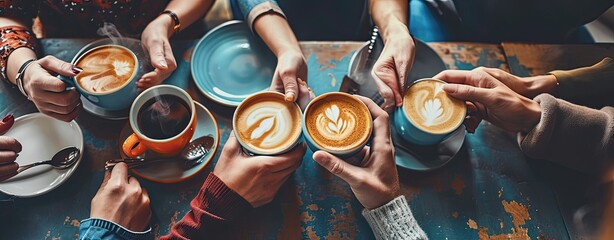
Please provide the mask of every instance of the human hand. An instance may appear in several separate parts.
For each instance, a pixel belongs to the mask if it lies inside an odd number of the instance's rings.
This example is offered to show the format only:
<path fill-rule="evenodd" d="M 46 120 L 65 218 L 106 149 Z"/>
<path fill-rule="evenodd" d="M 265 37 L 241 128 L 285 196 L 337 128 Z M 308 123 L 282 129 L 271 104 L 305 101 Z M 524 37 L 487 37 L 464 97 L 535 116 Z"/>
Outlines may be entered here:
<path fill-rule="evenodd" d="M 0 136 L 0 182 L 9 178 L 17 174 L 18 165 L 15 161 L 19 153 L 22 149 L 22 145 L 15 139 L 11 137 L 4 136 Z"/>
<path fill-rule="evenodd" d="M 100 188 L 94 197 L 91 202 L 91 208 L 90 217 L 104 219 L 118 224 L 132 231 L 144 231 L 148 225 L 151 217 L 150 200 L 147 191 L 141 187 L 136 178 L 128 175 L 128 166 L 124 163 L 119 163 L 110 171 L 105 172 L 105 176 Z"/>
<path fill-rule="evenodd" d="M 384 48 L 373 68 L 371 73 L 377 85 L 380 94 L 383 98 L 384 102 L 381 107 L 388 112 L 396 106 L 401 106 L 405 87 L 405 82 L 409 72 L 413 64 L 415 55 L 415 45 L 413 39 L 409 34 L 409 32 L 405 29 L 387 38 Z"/>
<path fill-rule="evenodd" d="M 511 89 L 481 68 L 477 68 L 471 71 L 451 70 L 446 70 L 433 77 L 450 83 L 443 86 L 444 91 L 453 97 L 463 100 L 473 102 L 484 119 L 505 130 L 515 132 L 528 131 L 534 127 L 540 120 L 541 116 L 541 108 L 538 103 L 515 92 Z"/>
<path fill-rule="evenodd" d="M 387 113 L 378 106 L 370 99 L 364 97 L 358 96 L 368 107 L 374 119 L 373 128 L 373 137 L 370 147 L 365 147 L 365 157 L 359 166 L 355 166 L 348 163 L 325 151 L 318 151 L 313 154 L 313 159 L 323 167 L 348 183 L 359 202 L 367 209 L 374 209 L 383 205 L 389 202 L 400 195 L 400 189 L 398 175 L 396 165 L 394 158 L 394 149 L 391 138 L 389 117 Z"/>
<path fill-rule="evenodd" d="M 306 93 L 298 88 L 301 80 L 307 83 L 307 75 L 308 71 L 306 62 L 301 52 L 293 50 L 288 50 L 278 55 L 278 62 L 271 85 L 270 90 L 284 93 L 286 101 L 292 102 L 298 99 L 301 103 L 309 100 L 309 94 L 303 94 Z"/>
<path fill-rule="evenodd" d="M 81 102 L 79 93 L 74 89 L 70 90 L 66 90 L 66 84 L 56 77 L 57 74 L 69 77 L 74 77 L 83 70 L 68 63 L 51 56 L 47 56 L 32 63 L 24 72 L 23 82 L 25 90 L 40 112 L 60 120 L 68 122 L 77 117 L 81 109 Z"/>
<path fill-rule="evenodd" d="M 281 186 L 301 164 L 306 148 L 304 144 L 300 144 L 296 148 L 285 154 L 274 156 L 249 156 L 243 152 L 241 146 L 232 132 L 229 138 L 225 145 L 221 155 L 213 172 L 216 176 L 230 188 L 241 196 L 254 207 L 259 207 L 272 201 L 275 195 Z"/>
<path fill-rule="evenodd" d="M 517 93 L 528 98 L 533 98 L 540 94 L 544 93 L 548 93 L 552 95 L 556 94 L 557 80 L 554 75 L 542 75 L 530 77 L 519 77 L 507 72 L 497 68 L 477 68 L 476 71 L 481 71 L 490 75 L 504 84 L 512 90 Z"/>
<path fill-rule="evenodd" d="M 171 75 L 173 71 L 178 67 L 170 44 L 169 39 L 173 32 L 172 28 L 174 25 L 171 18 L 165 15 L 161 15 L 150 23 L 143 31 L 141 38 L 142 46 L 149 56 L 151 64 L 154 68 L 154 70 L 143 75 L 137 82 L 137 87 L 142 90 L 159 84 Z"/>

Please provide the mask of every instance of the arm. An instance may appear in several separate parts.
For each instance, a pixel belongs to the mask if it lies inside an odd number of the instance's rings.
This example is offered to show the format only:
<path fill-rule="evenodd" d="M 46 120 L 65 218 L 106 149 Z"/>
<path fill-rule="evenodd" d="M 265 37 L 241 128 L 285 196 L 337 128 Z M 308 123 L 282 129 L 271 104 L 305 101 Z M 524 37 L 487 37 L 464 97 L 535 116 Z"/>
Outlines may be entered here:
<path fill-rule="evenodd" d="M 139 182 L 135 178 L 128 175 L 128 166 L 124 163 L 120 163 L 113 168 L 112 172 L 107 171 L 100 188 L 92 200 L 91 205 L 90 218 L 81 221 L 79 229 L 79 239 L 147 239 L 151 238 L 151 228 L 147 227 L 151 218 L 150 201 L 147 191 L 140 186 Z"/>
<path fill-rule="evenodd" d="M 364 209 L 362 213 L 372 230 L 376 239 L 402 239 L 421 240 L 428 239 L 425 232 L 421 229 L 413 215 L 407 202 L 405 196 L 401 195 L 382 206 L 372 210 Z"/>
<path fill-rule="evenodd" d="M 167 14 L 162 14 L 149 23 L 142 33 L 141 38 L 144 47 L 148 53 L 150 58 L 151 64 L 155 69 L 151 72 L 144 74 L 137 82 L 137 86 L 142 89 L 157 85 L 170 76 L 177 66 L 170 44 L 169 39 L 175 32 L 174 28 L 175 24 L 173 18 Z M 169 2 L 165 9 L 171 11 L 177 15 L 180 23 L 180 29 L 184 29 L 204 16 L 210 9 L 214 1 L 212 0 L 174 0 Z"/>
<path fill-rule="evenodd" d="M 420 228 L 412 214 L 405 197 L 401 195 L 398 175 L 394 157 L 394 148 L 391 141 L 389 118 L 388 114 L 384 111 L 371 100 L 364 97 L 359 97 L 368 107 L 373 117 L 373 138 L 371 146 L 365 148 L 359 156 L 363 155 L 361 163 L 357 166 L 352 165 L 324 151 L 318 151 L 313 154 L 313 158 L 317 163 L 349 184 L 357 199 L 365 208 L 362 213 L 372 229 L 376 239 L 408 239 L 415 240 L 428 238 L 424 231 Z"/>
<path fill-rule="evenodd" d="M 517 93 L 529 98 L 534 98 L 542 93 L 546 93 L 565 100 L 578 104 L 596 108 L 614 105 L 614 98 L 611 97 L 611 93 L 614 92 L 614 59 L 607 57 L 601 61 L 591 66 L 584 67 L 570 70 L 557 70 L 553 71 L 548 74 L 529 77 L 519 77 L 499 69 L 489 68 L 482 68 L 485 72 L 502 82 Z"/>
<path fill-rule="evenodd" d="M 81 102 L 79 98 L 79 94 L 74 90 L 66 90 L 66 85 L 52 74 L 59 74 L 70 77 L 76 76 L 80 71 L 71 64 L 60 60 L 52 56 L 48 56 L 37 60 L 25 68 L 22 80 L 24 92 L 29 100 L 33 101 L 40 112 L 60 120 L 66 121 L 70 121 L 77 117 L 81 109 Z M 0 64 L 2 68 L 2 78 L 13 84 L 17 84 L 16 79 L 17 73 L 24 63 L 31 59 L 37 59 L 36 50 L 37 45 L 35 36 L 27 28 L 23 21 L 8 17 L 0 17 L 0 26 L 1 38 L 5 40 L 1 47 L 0 56 L 1 54 Z"/>
<path fill-rule="evenodd" d="M 234 134 L 231 133 L 214 170 L 207 178 L 197 196 L 191 203 L 191 209 L 178 223 L 173 226 L 169 235 L 162 237 L 162 239 L 205 239 L 219 232 L 222 227 L 237 217 L 254 207 L 259 207 L 272 201 L 280 187 L 291 174 L 299 167 L 306 149 L 305 145 L 298 146 L 290 152 L 276 156 L 247 156 L 243 151 Z"/>
<path fill-rule="evenodd" d="M 549 160 L 577 170 L 588 172 L 599 172 L 608 164 L 612 162 L 614 155 L 614 108 L 608 107 L 601 110 L 597 110 L 577 105 L 555 98 L 548 94 L 543 94 L 531 100 L 517 93 L 482 68 L 478 68 L 471 71 L 446 70 L 435 77 L 451 83 L 444 85 L 444 91 L 454 97 L 463 100 L 475 103 L 483 117 L 495 125 L 511 132 L 519 133 L 518 141 L 523 152 L 529 157 Z"/>
<path fill-rule="evenodd" d="M 543 94 L 533 99 L 541 106 L 542 112 L 540 120 L 531 131 L 526 134 L 519 134 L 519 140 L 520 146 L 524 153 L 533 158 L 546 159 L 563 165 L 567 167 L 585 172 L 599 173 L 614 161 L 614 107 L 606 107 L 600 110 L 593 109 L 570 103 L 547 94 Z"/>
<path fill-rule="evenodd" d="M 407 27 L 407 1 L 399 0 L 370 0 L 371 16 L 380 30 L 384 43 L 384 48 L 381 54 L 373 66 L 372 74 L 380 94 L 384 98 L 383 109 L 388 111 L 392 110 L 394 106 L 400 107 L 403 102 L 403 94 L 405 90 L 405 82 L 414 62 L 415 50 L 414 40 L 409 34 L 409 30 Z"/>
<path fill-rule="evenodd" d="M 248 26 L 259 35 L 279 60 L 273 78 L 271 89 L 277 91 L 285 93 L 287 101 L 305 100 L 310 97 L 300 93 L 298 84 L 300 83 L 299 79 L 307 82 L 307 65 L 301 50 L 299 44 L 282 11 L 274 0 L 240 0 L 239 5 L 243 13 L 246 17 Z"/>

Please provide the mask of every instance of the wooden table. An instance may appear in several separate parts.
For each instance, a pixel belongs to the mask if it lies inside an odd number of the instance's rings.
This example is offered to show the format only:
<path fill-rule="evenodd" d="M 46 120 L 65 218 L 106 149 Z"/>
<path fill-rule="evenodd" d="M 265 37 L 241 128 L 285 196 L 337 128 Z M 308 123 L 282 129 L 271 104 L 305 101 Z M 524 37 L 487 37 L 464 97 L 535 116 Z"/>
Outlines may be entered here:
<path fill-rule="evenodd" d="M 514 239 L 543 238 L 568 239 L 569 235 L 557 203 L 551 184 L 542 178 L 542 168 L 536 167 L 520 152 L 514 136 L 486 123 L 482 123 L 475 134 L 467 136 L 464 147 L 453 161 L 439 170 L 421 173 L 399 168 L 402 193 L 406 196 L 417 220 L 431 239 Z M 311 158 L 309 150 L 301 166 L 281 189 L 274 201 L 239 218 L 230 228 L 227 239 L 372 239 L 373 235 L 368 225 L 361 215 L 362 207 L 344 182 L 321 168 Z M 117 144 L 119 131 L 127 122 L 103 120 L 83 112 L 77 119 L 83 131 L 86 146 L 82 164 L 72 177 L 61 187 L 43 196 L 29 199 L 14 199 L 9 196 L 0 196 L 4 204 L 13 204 L 11 214 L 2 213 L 2 239 L 64 239 L 77 237 L 79 221 L 88 217 L 90 201 L 102 181 L 104 160 L 118 157 Z M 142 185 L 149 190 L 154 215 L 151 224 L 155 237 L 165 234 L 189 210 L 189 202 L 196 194 L 206 176 L 213 168 L 223 146 L 219 147 L 214 162 L 199 175 L 185 182 L 174 184 L 160 184 L 141 180 Z M 309 81 L 316 94 L 337 90 L 347 70 L 351 54 L 363 44 L 355 42 L 305 42 L 301 44 L 309 66 Z M 471 69 L 480 65 L 509 69 L 501 45 L 462 43 L 430 43 L 449 67 L 456 69 Z M 176 85 L 188 90 L 191 95 L 213 112 L 219 123 L 223 144 L 228 137 L 233 109 L 215 104 L 197 91 L 190 77 L 189 62 L 194 41 L 175 42 L 173 48 L 179 63 L 177 71 L 164 83 Z M 0 116 L 12 111 L 18 116 L 35 111 L 34 106 L 21 97 L 17 90 L 0 83 Z M 50 54 L 69 61 L 77 51 L 91 40 L 75 39 L 43 39 L 42 44 L 44 54 Z"/>

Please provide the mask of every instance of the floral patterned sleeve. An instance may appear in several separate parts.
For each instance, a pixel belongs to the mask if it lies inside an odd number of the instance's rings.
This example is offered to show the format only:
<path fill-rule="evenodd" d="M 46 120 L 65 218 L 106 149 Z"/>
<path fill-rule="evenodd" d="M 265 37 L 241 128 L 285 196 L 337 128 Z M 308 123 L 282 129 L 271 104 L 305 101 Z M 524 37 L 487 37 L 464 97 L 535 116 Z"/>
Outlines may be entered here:
<path fill-rule="evenodd" d="M 36 51 L 37 49 L 37 43 L 35 35 L 30 30 L 25 27 L 19 26 L 0 26 L 0 78 L 8 82 L 8 78 L 6 72 L 8 58 L 13 51 L 22 47 L 26 47 Z M 34 17 L 36 17 L 40 0 L 4 0 L 0 2 L 0 17 L 4 17 L 14 19 L 22 22 L 28 26 L 30 26 Z"/>

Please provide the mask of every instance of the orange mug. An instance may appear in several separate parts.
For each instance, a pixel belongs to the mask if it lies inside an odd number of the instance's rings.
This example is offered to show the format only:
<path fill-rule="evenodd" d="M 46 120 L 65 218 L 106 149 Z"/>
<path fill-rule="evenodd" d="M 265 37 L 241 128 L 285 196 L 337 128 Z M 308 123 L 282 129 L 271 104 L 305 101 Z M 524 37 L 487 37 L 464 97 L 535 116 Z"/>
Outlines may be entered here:
<path fill-rule="evenodd" d="M 142 154 L 149 149 L 161 155 L 170 156 L 178 154 L 190 141 L 196 129 L 197 115 L 195 104 L 189 94 L 182 89 L 178 87 L 170 85 L 158 85 L 144 91 L 136 97 L 130 109 L 129 118 L 130 126 L 133 132 L 123 143 L 122 148 L 127 157 L 134 158 Z M 161 135 L 157 131 L 145 132 L 155 128 L 147 129 L 140 129 L 146 127 L 138 124 L 142 124 L 143 120 L 139 120 L 141 113 L 144 109 L 159 108 L 165 108 L 168 110 L 169 106 L 176 106 L 169 111 L 155 110 L 158 117 L 161 111 L 171 115 L 167 117 L 181 117 L 180 122 L 185 124 L 187 122 L 184 128 L 174 129 L 177 134 L 171 131 L 172 136 Z M 184 117 L 188 116 L 184 114 L 175 114 L 178 112 L 184 112 L 189 109 L 189 122 Z M 165 124 L 161 122 L 158 127 L 163 128 Z M 180 106 L 175 104 L 180 102 Z M 156 120 L 150 120 L 151 123 Z"/>

